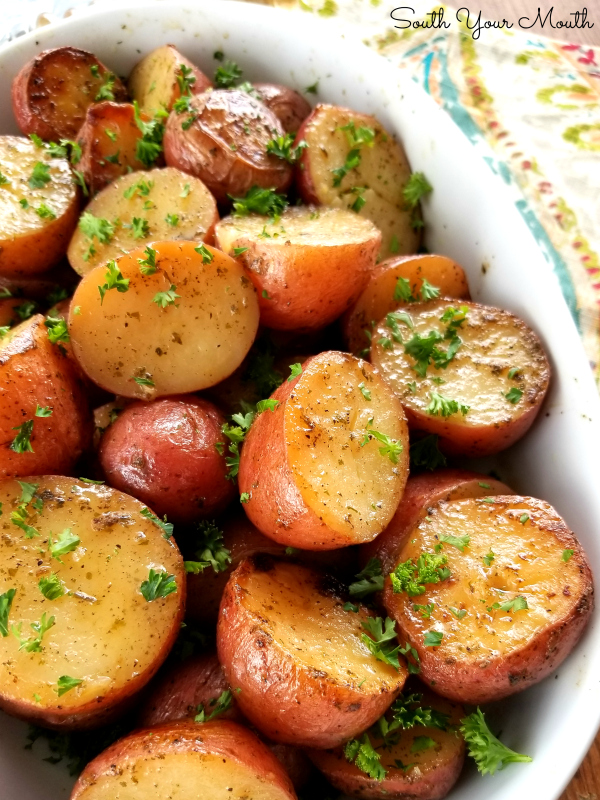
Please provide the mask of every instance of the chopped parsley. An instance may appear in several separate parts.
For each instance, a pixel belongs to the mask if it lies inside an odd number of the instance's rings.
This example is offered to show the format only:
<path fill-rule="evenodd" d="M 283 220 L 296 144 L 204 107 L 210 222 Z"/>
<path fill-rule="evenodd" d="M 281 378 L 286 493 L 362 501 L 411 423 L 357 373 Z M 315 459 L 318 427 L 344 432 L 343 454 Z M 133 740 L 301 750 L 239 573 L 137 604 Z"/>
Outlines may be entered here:
<path fill-rule="evenodd" d="M 222 89 L 227 89 L 232 87 L 241 79 L 243 72 L 237 64 L 231 60 L 222 61 L 222 62 L 215 72 L 214 83 L 217 88 Z"/>
<path fill-rule="evenodd" d="M 9 636 L 8 621 L 13 600 L 17 590 L 13 588 L 0 595 L 0 634 L 4 637 Z"/>
<path fill-rule="evenodd" d="M 170 539 L 173 533 L 174 527 L 172 523 L 168 523 L 166 513 L 162 520 L 148 508 L 144 507 L 141 511 L 141 515 L 153 522 L 158 527 L 163 531 L 163 538 Z"/>
<path fill-rule="evenodd" d="M 484 556 L 483 559 L 485 566 L 490 567 L 492 563 L 495 559 L 495 555 L 491 549 L 490 550 L 487 555 Z"/>
<path fill-rule="evenodd" d="M 22 454 L 26 452 L 34 452 L 31 442 L 31 438 L 33 431 L 34 419 L 24 421 L 20 426 L 13 427 L 12 430 L 19 431 L 10 445 L 10 449 L 17 453 Z"/>
<path fill-rule="evenodd" d="M 146 276 L 154 274 L 157 272 L 156 259 L 156 250 L 149 246 L 147 246 L 144 251 L 146 258 L 144 259 L 138 258 L 139 269 L 142 274 Z"/>
<path fill-rule="evenodd" d="M 396 569 L 390 574 L 393 592 L 398 593 L 405 592 L 411 597 L 422 595 L 426 590 L 426 584 L 435 584 L 450 577 L 450 571 L 446 566 L 448 556 L 435 553 L 422 553 L 415 563 L 410 559 L 397 565 Z"/>
<path fill-rule="evenodd" d="M 517 753 L 504 745 L 492 734 L 479 707 L 477 710 L 462 720 L 460 729 L 468 749 L 469 756 L 473 758 L 480 773 L 484 775 L 488 773 L 492 775 L 499 769 L 503 769 L 508 763 L 521 762 L 532 762 L 532 757 Z"/>
<path fill-rule="evenodd" d="M 530 518 L 528 514 L 525 513 L 520 516 L 519 521 L 523 526 Z"/>
<path fill-rule="evenodd" d="M 79 537 L 73 534 L 70 528 L 66 528 L 58 537 L 55 543 L 53 542 L 51 533 L 49 536 L 48 543 L 48 551 L 51 557 L 62 563 L 61 556 L 65 555 L 70 552 L 74 551 L 81 541 Z"/>
<path fill-rule="evenodd" d="M 165 571 L 156 571 L 150 568 L 148 579 L 142 582 L 140 589 L 142 595 L 147 602 L 151 602 L 159 598 L 165 598 L 169 595 L 177 592 L 177 587 L 175 577 Z"/>
<path fill-rule="evenodd" d="M 192 68 L 186 66 L 185 64 L 181 63 L 178 70 L 176 77 L 177 82 L 181 95 L 187 95 L 191 94 L 192 89 L 196 81 L 196 77 Z"/>
<path fill-rule="evenodd" d="M 343 747 L 344 756 L 349 763 L 353 763 L 357 768 L 373 779 L 379 781 L 383 781 L 387 773 L 386 769 L 380 764 L 380 756 L 374 748 L 367 733 L 366 733 L 359 739 L 354 739 L 347 742 Z"/>
<path fill-rule="evenodd" d="M 56 215 L 54 211 L 48 206 L 42 202 L 38 208 L 34 209 L 38 215 L 42 219 L 47 219 L 52 220 L 56 219 Z"/>
<path fill-rule="evenodd" d="M 388 664 L 398 670 L 400 669 L 400 663 L 398 657 L 400 649 L 395 629 L 396 624 L 394 620 L 386 616 L 385 622 L 381 617 L 377 617 L 361 622 L 361 626 L 371 635 L 361 634 L 361 639 L 375 657 L 376 659 Z"/>
<path fill-rule="evenodd" d="M 42 642 L 44 634 L 53 627 L 55 623 L 55 616 L 48 617 L 44 611 L 39 622 L 29 623 L 35 635 L 33 638 L 25 639 L 22 635 L 22 623 L 20 622 L 16 625 L 11 625 L 11 631 L 15 637 L 19 642 L 19 649 L 29 653 L 42 651 Z"/>
<path fill-rule="evenodd" d="M 148 237 L 150 232 L 148 220 L 144 218 L 137 217 L 133 217 L 131 224 L 131 231 L 133 238 L 137 239 L 144 238 Z"/>
<path fill-rule="evenodd" d="M 570 560 L 574 553 L 574 549 L 564 549 L 562 553 L 562 560 L 566 563 Z"/>
<path fill-rule="evenodd" d="M 236 257 L 242 254 L 248 250 L 250 248 L 246 247 L 236 247 L 238 248 L 233 248 L 233 253 L 234 257 Z"/>
<path fill-rule="evenodd" d="M 65 694 L 80 685 L 83 681 L 82 679 L 78 679 L 65 675 L 58 678 L 56 691 L 59 697 L 63 696 Z"/>
<path fill-rule="evenodd" d="M 246 216 L 251 213 L 266 215 L 276 218 L 284 211 L 288 204 L 287 200 L 284 195 L 278 194 L 274 189 L 263 189 L 257 186 L 253 186 L 243 198 L 236 198 L 228 195 L 233 202 L 233 216 L 239 217 Z"/>
<path fill-rule="evenodd" d="M 430 402 L 426 409 L 426 413 L 435 416 L 440 415 L 443 417 L 447 417 L 459 412 L 464 416 L 469 412 L 470 406 L 463 404 L 456 400 L 447 397 L 433 390 L 430 394 Z"/>
<path fill-rule="evenodd" d="M 154 181 L 147 181 L 143 179 L 140 180 L 128 187 L 123 194 L 126 199 L 131 199 L 136 193 L 141 197 L 147 197 L 154 185 Z"/>
<path fill-rule="evenodd" d="M 115 97 L 113 89 L 116 81 L 116 76 L 109 71 L 103 72 L 103 84 L 99 89 L 94 99 L 95 102 L 108 101 L 114 101 Z"/>
<path fill-rule="evenodd" d="M 176 214 L 172 213 L 168 213 L 165 218 L 165 222 L 170 225 L 170 226 L 175 227 L 179 224 L 179 216 Z"/>
<path fill-rule="evenodd" d="M 436 631 L 429 631 L 424 634 L 424 646 L 429 647 L 438 647 L 441 645 L 443 637 L 443 633 Z"/>
<path fill-rule="evenodd" d="M 350 596 L 358 599 L 362 599 L 375 592 L 383 590 L 384 578 L 382 572 L 382 567 L 380 559 L 376 558 L 371 558 L 365 567 L 360 572 L 356 574 L 354 582 L 350 584 L 349 589 Z"/>
<path fill-rule="evenodd" d="M 522 610 L 528 610 L 528 604 L 526 598 L 522 596 L 517 596 L 511 600 L 500 603 L 497 602 L 488 607 L 488 611 L 495 610 L 501 610 L 507 612 L 516 612 Z"/>
<path fill-rule="evenodd" d="M 64 586 L 59 577 L 54 573 L 50 573 L 50 574 L 41 578 L 38 583 L 38 586 L 42 594 L 46 599 L 53 600 L 59 599 L 61 597 L 66 593 Z"/>
<path fill-rule="evenodd" d="M 20 320 L 24 321 L 30 318 L 35 312 L 37 308 L 37 303 L 34 301 L 25 301 L 18 306 L 13 309 L 19 318 Z"/>
<path fill-rule="evenodd" d="M 453 546 L 460 550 L 460 552 L 464 552 L 465 548 L 469 545 L 470 539 L 469 535 L 460 536 L 456 536 L 443 534 L 438 534 L 439 541 Z"/>
<path fill-rule="evenodd" d="M 295 363 L 290 365 L 290 375 L 287 379 L 287 382 L 290 382 L 302 374 L 302 368 L 301 363 Z"/>
<path fill-rule="evenodd" d="M 467 613 L 466 609 L 460 609 L 460 610 L 453 607 L 449 607 L 450 612 L 455 618 L 459 620 L 463 619 L 466 615 Z"/>
<path fill-rule="evenodd" d="M 511 404 L 517 404 L 523 396 L 523 391 L 513 386 L 504 396 Z"/>
<path fill-rule="evenodd" d="M 150 377 L 147 372 L 145 376 L 133 376 L 133 380 L 140 386 L 149 387 L 154 387 L 155 384 L 151 376 Z"/>
<path fill-rule="evenodd" d="M 95 238 L 100 244 L 109 244 L 113 237 L 115 232 L 115 226 L 107 219 L 97 217 L 89 212 L 84 212 L 79 220 L 78 227 L 90 242 L 89 248 L 83 257 L 86 261 L 97 252 L 93 243 Z"/>
<path fill-rule="evenodd" d="M 366 401 L 371 401 L 371 391 L 367 389 L 364 382 L 361 382 L 358 387 L 362 395 Z"/>
<path fill-rule="evenodd" d="M 270 398 L 268 399 L 264 399 L 259 401 L 256 406 L 256 413 L 259 414 L 267 410 L 274 412 L 279 405 L 279 401 Z"/>
<path fill-rule="evenodd" d="M 31 175 L 28 180 L 29 187 L 33 189 L 38 188 L 42 188 L 51 181 L 51 177 L 49 173 L 49 165 L 38 161 L 35 164 Z"/>
<path fill-rule="evenodd" d="M 360 444 L 361 447 L 366 445 L 370 441 L 374 439 L 383 444 L 379 449 L 380 454 L 388 457 L 393 464 L 397 464 L 399 455 L 403 452 L 403 445 L 397 440 L 391 438 L 387 435 L 375 430 L 370 427 L 373 423 L 373 419 L 370 419 L 367 424 L 367 429 L 363 439 Z"/>
<path fill-rule="evenodd" d="M 218 698 L 211 699 L 208 704 L 209 709 L 212 709 L 208 715 L 203 705 L 201 704 L 197 706 L 194 721 L 198 723 L 208 722 L 216 718 L 226 712 L 232 707 L 233 701 L 231 690 L 228 689 L 223 691 Z"/>
<path fill-rule="evenodd" d="M 293 147 L 296 136 L 292 133 L 287 133 L 284 135 L 273 139 L 268 142 L 266 146 L 266 152 L 288 162 L 288 163 L 293 164 L 297 162 L 301 155 L 303 150 L 308 146 L 306 140 L 300 140 L 297 146 Z"/>
<path fill-rule="evenodd" d="M 141 117 L 137 101 L 133 100 L 135 123 L 143 136 L 137 140 L 136 147 L 136 157 L 145 167 L 149 168 L 153 166 L 163 150 L 163 138 L 165 129 L 165 125 L 162 120 L 168 115 L 166 111 L 162 110 L 158 112 L 152 120 L 145 122 Z"/>
<path fill-rule="evenodd" d="M 128 291 L 130 279 L 125 279 L 117 266 L 116 262 L 113 260 L 108 262 L 107 263 L 107 270 L 105 274 L 105 283 L 98 287 L 101 299 L 101 306 L 107 290 L 116 289 L 120 293 L 124 293 Z"/>
<path fill-rule="evenodd" d="M 403 189 L 403 197 L 407 206 L 411 210 L 416 209 L 421 199 L 431 193 L 432 187 L 427 180 L 425 176 L 422 172 L 414 172 L 410 177 Z"/>
<path fill-rule="evenodd" d="M 176 286 L 171 283 L 169 290 L 156 293 L 152 301 L 154 303 L 163 309 L 170 305 L 177 307 L 176 303 L 176 299 L 182 297 L 176 293 Z"/>
<path fill-rule="evenodd" d="M 232 480 L 238 475 L 240 455 L 239 447 L 243 442 L 246 435 L 253 421 L 255 415 L 253 411 L 244 414 L 240 413 L 232 415 L 232 421 L 238 423 L 233 426 L 227 423 L 222 426 L 222 433 L 229 439 L 228 448 L 229 455 L 225 459 L 228 470 L 227 478 Z"/>
<path fill-rule="evenodd" d="M 44 324 L 47 329 L 48 340 L 53 344 L 58 344 L 71 342 L 66 320 L 62 318 L 49 316 L 45 319 Z M 50 414 L 38 414 L 36 410 L 36 416 L 50 416 Z"/>
<path fill-rule="evenodd" d="M 5 175 L 0 172 L 0 186 L 10 185 L 10 181 Z"/>
<path fill-rule="evenodd" d="M 214 521 L 203 521 L 198 524 L 198 539 L 196 543 L 197 547 L 195 553 L 196 561 L 184 561 L 185 572 L 197 574 L 210 567 L 217 573 L 225 571 L 231 562 L 231 554 L 229 549 L 225 547 L 223 531 L 218 527 Z"/>
<path fill-rule="evenodd" d="M 215 257 L 203 243 L 193 249 L 202 257 L 202 263 L 205 264 L 211 263 Z"/>
<path fill-rule="evenodd" d="M 418 611 L 423 619 L 430 619 L 431 615 L 435 609 L 435 605 L 432 603 L 424 605 L 413 604 L 413 610 Z"/>

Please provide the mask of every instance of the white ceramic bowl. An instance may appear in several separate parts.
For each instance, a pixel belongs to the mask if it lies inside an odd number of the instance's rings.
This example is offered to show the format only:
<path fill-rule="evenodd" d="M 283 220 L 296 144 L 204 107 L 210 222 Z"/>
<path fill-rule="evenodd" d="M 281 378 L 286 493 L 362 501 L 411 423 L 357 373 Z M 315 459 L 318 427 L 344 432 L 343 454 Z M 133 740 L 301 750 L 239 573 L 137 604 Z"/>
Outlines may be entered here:
<path fill-rule="evenodd" d="M 465 267 L 474 299 L 510 310 L 523 318 L 542 336 L 554 369 L 551 389 L 539 419 L 524 440 L 496 461 L 501 474 L 517 491 L 546 499 L 554 505 L 584 544 L 595 572 L 600 575 L 600 402 L 578 335 L 552 270 L 504 188 L 443 111 L 404 75 L 354 40 L 351 44 L 335 24 L 321 25 L 316 17 L 239 3 L 207 1 L 194 3 L 124 3 L 122 8 L 93 11 L 23 37 L 0 52 L 0 133 L 17 133 L 10 105 L 10 82 L 24 62 L 43 49 L 69 44 L 91 50 L 119 74 L 127 74 L 143 54 L 164 43 L 173 43 L 210 75 L 216 66 L 211 54 L 219 48 L 241 65 L 248 79 L 286 83 L 301 90 L 319 80 L 318 99 L 349 106 L 373 114 L 401 137 L 413 169 L 424 171 L 435 189 L 424 207 L 428 249 L 450 255 Z M 513 765 L 492 777 L 481 778 L 471 765 L 449 797 L 459 800 L 556 800 L 586 753 L 600 722 L 600 632 L 596 614 L 579 645 L 557 673 L 537 686 L 489 711 L 506 744 L 534 757 L 533 763 Z M 23 750 L 26 726 L 8 717 L 0 716 L 0 800 L 66 800 L 73 782 L 61 768 L 44 763 L 38 755 Z"/>

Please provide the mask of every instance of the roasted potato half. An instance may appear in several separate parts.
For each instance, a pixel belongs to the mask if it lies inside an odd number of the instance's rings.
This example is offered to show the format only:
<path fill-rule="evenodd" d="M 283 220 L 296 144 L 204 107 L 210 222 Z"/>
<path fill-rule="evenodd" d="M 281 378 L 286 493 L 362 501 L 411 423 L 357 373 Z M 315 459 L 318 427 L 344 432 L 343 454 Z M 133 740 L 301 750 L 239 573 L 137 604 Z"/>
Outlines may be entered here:
<path fill-rule="evenodd" d="M 205 800 L 246 800 L 253 797 L 262 800 L 297 800 L 291 781 L 274 755 L 255 735 L 242 726 L 228 720 L 216 720 L 202 725 L 191 722 L 168 723 L 164 725 L 137 731 L 118 741 L 102 753 L 85 768 L 71 793 L 71 800 L 114 800 L 121 797 L 130 800 L 156 800 L 194 798 Z"/>
<path fill-rule="evenodd" d="M 420 708 L 423 716 L 430 716 L 433 724 L 428 725 L 416 724 L 409 728 L 398 728 L 384 738 L 376 726 L 366 734 L 379 760 L 379 779 L 372 777 L 358 768 L 352 760 L 353 748 L 363 740 L 330 750 L 309 750 L 308 754 L 312 761 L 335 787 L 346 794 L 368 800 L 377 800 L 383 796 L 392 800 L 440 800 L 446 796 L 460 775 L 465 758 L 465 743 L 457 730 L 465 713 L 461 706 L 453 704 L 426 689 L 421 692 L 400 697 L 397 701 L 409 710 Z M 394 726 L 394 705 L 385 716 L 387 724 Z"/>
<path fill-rule="evenodd" d="M 240 492 L 249 495 L 244 507 L 249 517 L 262 533 L 280 543 L 309 550 L 329 550 L 373 540 L 387 525 L 398 507 L 408 475 L 408 435 L 405 419 L 397 399 L 370 365 L 350 355 L 331 351 L 323 353 L 304 362 L 300 376 L 283 384 L 271 397 L 277 404 L 274 410 L 266 410 L 255 419 L 242 447 L 238 480 Z"/>
<path fill-rule="evenodd" d="M 375 118 L 346 108 L 319 103 L 298 130 L 297 141 L 304 140 L 307 144 L 298 163 L 297 176 L 298 188 L 305 202 L 350 209 L 373 221 L 382 233 L 380 256 L 385 258 L 392 254 L 416 253 L 420 240 L 417 211 L 408 209 L 402 192 L 410 177 L 410 167 L 400 144 Z"/>
<path fill-rule="evenodd" d="M 344 601 L 338 594 L 336 581 L 308 568 L 262 555 L 243 561 L 231 576 L 223 596 L 217 629 L 218 657 L 242 711 L 260 731 L 274 741 L 309 747 L 333 747 L 365 730 L 386 710 L 404 684 L 407 673 L 402 660 L 399 669 L 376 659 L 362 640 L 364 630 L 361 623 L 368 621 L 371 612 L 361 606 L 357 612 L 344 610 Z"/>
<path fill-rule="evenodd" d="M 226 419 L 215 406 L 207 400 L 192 396 L 174 396 L 149 403 L 141 401 L 128 405 L 104 433 L 99 450 L 99 462 L 109 484 L 151 506 L 159 516 L 167 515 L 169 520 L 175 523 L 189 523 L 222 511 L 237 493 L 235 485 L 227 477 L 225 454 L 228 442 L 221 430 Z"/>
<path fill-rule="evenodd" d="M 46 271 L 57 265 L 66 252 L 68 242 L 77 223 L 79 208 L 79 198 L 67 159 L 51 158 L 45 148 L 39 147 L 30 140 L 14 136 L 0 136 L 0 173 L 3 179 L 0 188 L 0 275 L 14 277 L 35 275 Z"/>
<path fill-rule="evenodd" d="M 384 584 L 384 602 L 388 612 L 398 623 L 400 637 L 406 637 L 420 656 L 420 677 L 449 699 L 474 705 L 504 698 L 537 683 L 555 670 L 577 643 L 589 619 L 594 605 L 593 579 L 584 549 L 549 503 L 529 497 L 497 496 L 436 503 L 414 528 L 400 552 L 394 571 Z"/>
<path fill-rule="evenodd" d="M 164 139 L 164 150 L 166 163 L 201 179 L 220 203 L 227 203 L 229 196 L 242 197 L 254 186 L 281 191 L 288 189 L 292 179 L 292 167 L 288 162 L 268 153 L 266 147 L 270 140 L 284 134 L 283 127 L 273 112 L 246 92 L 234 90 L 214 90 L 191 98 L 188 110 L 182 113 L 172 111 L 167 121 Z"/>
<path fill-rule="evenodd" d="M 0 390 L 3 396 L 0 417 L 0 480 L 8 477 L 49 473 L 68 473 L 91 443 L 92 431 L 91 412 L 78 371 L 59 343 L 51 344 L 43 315 L 36 315 L 11 330 L 0 341 Z"/>
<path fill-rule="evenodd" d="M 289 208 L 275 221 L 263 216 L 227 217 L 216 225 L 216 241 L 223 251 L 239 259 L 258 291 L 262 325 L 272 328 L 287 330 L 315 330 L 326 326 L 343 313 L 362 290 L 375 263 L 382 236 L 372 222 L 344 209 L 322 208 L 301 206 Z"/>
<path fill-rule="evenodd" d="M 410 303 L 416 300 L 431 299 L 435 296 L 453 298 L 470 299 L 468 284 L 463 269 L 451 259 L 440 255 L 428 254 L 426 255 L 402 256 L 391 257 L 382 262 L 370 272 L 368 284 L 356 302 L 343 317 L 342 324 L 344 337 L 349 350 L 357 355 L 369 350 L 373 327 L 388 314 L 395 310 L 404 302 Z"/>
<path fill-rule="evenodd" d="M 67 256 L 73 269 L 80 275 L 85 275 L 94 267 L 113 259 L 125 252 L 142 247 L 149 242 L 165 240 L 180 240 L 212 243 L 215 224 L 219 218 L 215 200 L 202 182 L 173 168 L 168 167 L 146 171 L 138 171 L 119 178 L 103 190 L 89 203 L 69 244 Z"/>
<path fill-rule="evenodd" d="M 387 575 L 395 566 L 399 554 L 407 538 L 421 517 L 425 516 L 438 501 L 448 501 L 499 495 L 515 494 L 507 485 L 486 475 L 459 469 L 440 469 L 430 473 L 424 473 L 409 477 L 400 503 L 389 525 L 374 541 L 361 546 L 359 556 L 361 564 L 365 566 L 372 557 L 380 560 L 383 574 Z"/>
<path fill-rule="evenodd" d="M 286 86 L 266 83 L 256 83 L 252 85 L 260 96 L 261 102 L 274 113 L 287 133 L 296 133 L 303 122 L 311 112 L 311 106 L 298 92 Z"/>
<path fill-rule="evenodd" d="M 168 44 L 149 52 L 134 68 L 129 78 L 128 85 L 130 96 L 138 102 L 141 111 L 152 116 L 161 109 L 171 110 L 175 101 L 181 96 L 181 85 L 183 81 L 193 95 L 201 93 L 212 86 L 208 77 L 197 67 L 178 51 L 174 45 Z"/>
<path fill-rule="evenodd" d="M 234 371 L 249 350 L 257 332 L 259 312 L 254 288 L 239 264 L 218 250 L 192 242 L 166 241 L 127 253 L 106 265 L 97 267 L 82 279 L 73 297 L 69 328 L 75 356 L 88 376 L 105 389 L 119 395 L 148 400 L 167 395 L 194 392 L 218 383 Z"/>
<path fill-rule="evenodd" d="M 506 311 L 473 303 L 440 299 L 392 312 L 377 325 L 372 334 L 371 360 L 401 400 L 411 427 L 440 436 L 440 445 L 445 452 L 475 456 L 489 455 L 505 449 L 524 435 L 537 416 L 549 385 L 550 366 L 539 338 L 522 320 Z"/>
<path fill-rule="evenodd" d="M 87 108 L 93 103 L 105 100 L 124 102 L 127 98 L 127 92 L 121 81 L 91 53 L 74 47 L 60 47 L 44 51 L 27 63 L 14 79 L 12 87 L 12 102 L 14 115 L 21 130 L 26 134 L 35 134 L 45 140 L 58 142 L 62 138 L 74 140 L 83 122 Z"/>
<path fill-rule="evenodd" d="M 182 559 L 173 540 L 166 539 L 145 507 L 132 498 L 110 488 L 63 477 L 46 476 L 0 483 L 0 501 L 3 505 L 0 580 L 3 608 L 0 644 L 0 707 L 12 714 L 53 728 L 72 729 L 101 725 L 120 710 L 149 681 L 167 655 L 179 631 L 185 600 L 185 576 Z"/>

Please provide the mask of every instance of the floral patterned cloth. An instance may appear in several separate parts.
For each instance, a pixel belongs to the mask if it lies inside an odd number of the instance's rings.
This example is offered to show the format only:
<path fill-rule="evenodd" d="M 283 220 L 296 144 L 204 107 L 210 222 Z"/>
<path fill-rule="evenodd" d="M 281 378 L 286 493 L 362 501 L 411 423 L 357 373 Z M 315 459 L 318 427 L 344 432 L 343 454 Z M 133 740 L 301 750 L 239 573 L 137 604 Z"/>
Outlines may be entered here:
<path fill-rule="evenodd" d="M 501 175 L 512 191 L 514 201 L 558 275 L 566 300 L 577 325 L 597 380 L 600 387 L 600 48 L 561 43 L 520 30 L 486 29 L 476 41 L 466 27 L 454 22 L 449 29 L 395 29 L 389 16 L 390 5 L 378 0 L 248 0 L 312 13 L 321 18 L 352 23 L 362 39 L 377 52 L 408 73 L 445 108 L 494 171 Z M 11 6 L 0 40 L 14 36 L 35 25 L 36 16 L 43 9 L 58 17 L 75 7 L 90 5 L 90 0 L 31 0 Z M 443 7 L 424 0 L 412 0 L 416 19 L 425 19 L 426 13 Z M 98 0 L 94 5 L 116 4 L 113 0 Z"/>

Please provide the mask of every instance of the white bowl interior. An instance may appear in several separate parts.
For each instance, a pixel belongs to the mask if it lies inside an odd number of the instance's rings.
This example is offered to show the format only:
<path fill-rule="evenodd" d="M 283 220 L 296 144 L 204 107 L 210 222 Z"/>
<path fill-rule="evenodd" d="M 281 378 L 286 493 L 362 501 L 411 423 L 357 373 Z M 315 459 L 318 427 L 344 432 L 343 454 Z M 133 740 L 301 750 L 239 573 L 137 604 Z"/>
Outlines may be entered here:
<path fill-rule="evenodd" d="M 332 25 L 321 27 L 312 15 L 287 12 L 243 3 L 204 1 L 193 3 L 130 2 L 123 8 L 87 13 L 24 37 L 0 52 L 0 133 L 17 133 L 10 105 L 10 84 L 19 67 L 42 49 L 69 44 L 91 50 L 119 74 L 126 75 L 143 54 L 164 43 L 173 43 L 210 75 L 216 68 L 212 53 L 219 48 L 243 67 L 245 78 L 285 83 L 301 90 L 319 80 L 318 100 L 346 105 L 375 115 L 401 138 L 414 171 L 423 170 L 435 189 L 424 208 L 428 249 L 454 257 L 466 269 L 474 299 L 507 309 L 521 316 L 540 334 L 551 357 L 554 373 L 551 389 L 540 417 L 526 438 L 495 461 L 504 479 L 520 492 L 550 500 L 584 544 L 594 570 L 600 575 L 600 495 L 597 484 L 600 473 L 600 401 L 574 324 L 562 297 L 557 279 L 500 180 L 496 178 L 445 113 L 407 77 Z M 557 673 L 537 686 L 489 710 L 505 744 L 534 756 L 533 764 L 512 765 L 494 777 L 481 778 L 470 766 L 449 797 L 460 800 L 499 800 L 556 800 L 583 758 L 600 722 L 600 634 L 596 614 L 579 645 Z M 65 800 L 74 781 L 63 770 L 43 762 L 38 754 L 23 751 L 25 725 L 0 715 L 0 769 L 3 800 Z"/>

